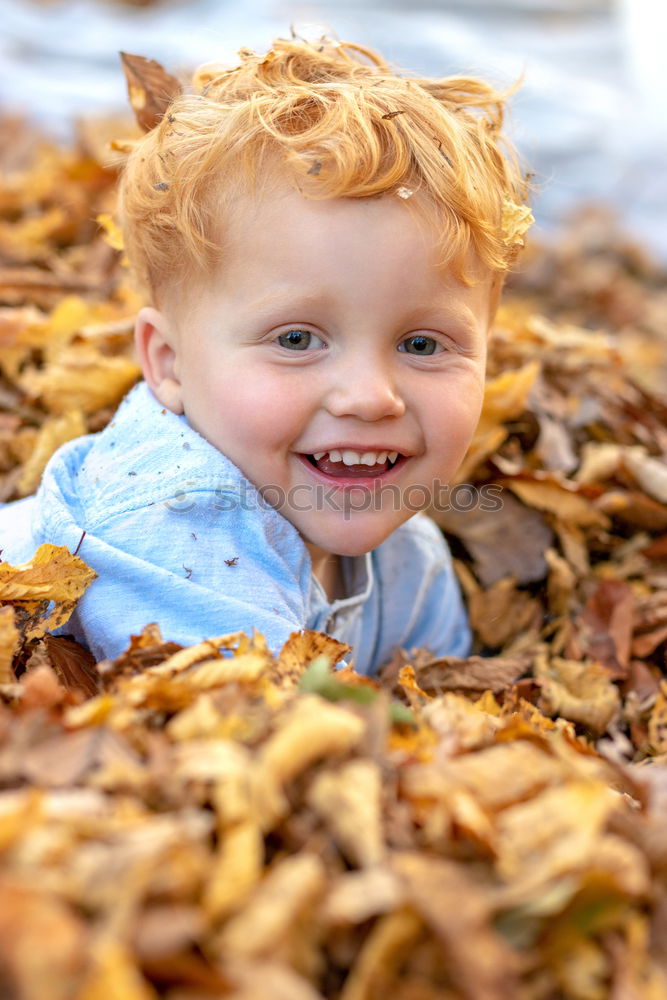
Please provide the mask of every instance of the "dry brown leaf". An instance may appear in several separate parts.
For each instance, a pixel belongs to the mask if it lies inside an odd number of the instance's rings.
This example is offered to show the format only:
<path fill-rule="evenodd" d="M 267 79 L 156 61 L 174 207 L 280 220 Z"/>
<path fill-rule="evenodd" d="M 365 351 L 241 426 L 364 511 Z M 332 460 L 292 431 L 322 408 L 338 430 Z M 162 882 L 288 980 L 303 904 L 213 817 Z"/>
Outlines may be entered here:
<path fill-rule="evenodd" d="M 432 659 L 417 666 L 415 671 L 418 685 L 429 694 L 440 694 L 446 691 L 457 691 L 481 694 L 487 690 L 499 693 L 511 686 L 526 670 L 532 659 L 531 654 L 522 653 L 514 656 L 499 656 L 458 658 L 452 657 Z"/>
<path fill-rule="evenodd" d="M 226 970 L 238 987 L 229 995 L 231 1000 L 295 1000 L 323 1000 L 322 995 L 305 979 L 286 963 L 263 959 L 259 961 L 235 960 L 226 962 Z M 201 1000 L 195 994 L 182 1000 Z M 216 1000 L 219 995 L 217 991 L 211 1000 Z"/>
<path fill-rule="evenodd" d="M 290 942 L 291 938 L 306 930 L 303 924 L 311 915 L 313 906 L 323 895 L 326 882 L 324 867 L 320 859 L 304 852 L 293 857 L 286 858 L 275 863 L 255 889 L 242 913 L 228 920 L 219 937 L 221 953 L 250 958 L 290 951 L 290 944 L 298 948 L 297 942 Z"/>
<path fill-rule="evenodd" d="M 641 489 L 653 499 L 667 506 L 667 455 L 659 459 L 648 455 L 646 449 L 640 446 L 623 449 L 622 460 L 625 467 L 631 472 Z"/>
<path fill-rule="evenodd" d="M 543 889 L 554 879 L 586 870 L 593 860 L 603 830 L 611 814 L 618 804 L 617 796 L 603 782 L 571 781 L 563 785 L 547 789 L 529 801 L 512 806 L 501 813 L 497 823 L 498 846 L 498 872 L 504 880 L 513 883 L 513 889 L 525 891 L 527 897 Z"/>
<path fill-rule="evenodd" d="M 518 964 L 516 956 L 490 924 L 489 917 L 492 911 L 492 895 L 453 863 L 419 854 L 406 852 L 397 854 L 392 860 L 391 867 L 399 876 L 405 887 L 407 900 L 435 934 L 443 951 L 443 957 L 454 987 L 464 996 L 479 1000 L 487 997 L 510 998 L 516 997 Z M 442 900 L 456 901 L 456 905 L 442 906 Z"/>
<path fill-rule="evenodd" d="M 323 633 L 305 629 L 293 632 L 283 646 L 274 669 L 274 677 L 282 686 L 290 687 L 296 684 L 301 676 L 312 662 L 320 656 L 326 656 L 332 666 L 339 662 L 345 656 L 351 652 L 351 647 Z"/>
<path fill-rule="evenodd" d="M 57 637 L 47 633 L 42 640 L 38 642 L 36 651 L 32 652 L 26 668 L 31 669 L 43 661 L 39 651 L 43 649 L 43 658 L 52 668 L 61 684 L 69 690 L 79 690 L 89 697 L 97 693 L 100 688 L 100 678 L 93 655 L 72 639 L 64 636 Z"/>
<path fill-rule="evenodd" d="M 468 609 L 471 626 L 486 647 L 501 648 L 521 633 L 532 631 L 537 635 L 542 619 L 542 609 L 538 601 L 527 593 L 518 589 L 513 578 L 505 577 L 486 590 L 479 589 L 469 598 Z"/>
<path fill-rule="evenodd" d="M 566 781 L 570 775 L 568 764 L 552 755 L 547 744 L 543 746 L 528 740 L 518 740 L 499 744 L 440 763 L 415 765 L 407 770 L 402 779 L 411 796 L 418 797 L 428 796 L 440 798 L 447 802 L 453 788 L 464 787 L 482 808 L 495 811 L 537 795 L 545 788 Z"/>
<path fill-rule="evenodd" d="M 481 710 L 465 698 L 455 694 L 447 693 L 428 703 L 423 708 L 424 718 L 440 739 L 443 753 L 454 753 L 464 750 L 479 749 L 492 743 L 497 732 L 502 726 L 501 720 L 496 716 Z"/>
<path fill-rule="evenodd" d="M 171 102 L 183 91 L 180 82 L 166 71 L 158 62 L 142 56 L 121 52 L 121 60 L 126 78 L 130 103 L 138 123 L 144 131 L 149 131 L 159 124 Z"/>
<path fill-rule="evenodd" d="M 279 729 L 264 745 L 259 759 L 261 767 L 267 776 L 281 784 L 289 781 L 320 757 L 344 753 L 357 745 L 364 732 L 364 721 L 350 710 L 326 702 L 314 695 L 307 695 L 299 698 L 284 715 Z"/>
<path fill-rule="evenodd" d="M 494 499 L 499 505 L 497 509 L 484 509 L 484 502 L 470 510 L 430 510 L 429 514 L 443 530 L 461 540 L 472 557 L 476 574 L 483 585 L 490 586 L 506 576 L 511 576 L 521 585 L 542 579 L 546 572 L 544 552 L 553 543 L 553 533 L 540 512 L 519 502 L 507 491 L 493 485 Z"/>
<path fill-rule="evenodd" d="M 604 665 L 614 678 L 623 678 L 628 670 L 634 622 L 635 599 L 630 587 L 624 580 L 602 580 L 589 598 L 577 622 L 579 629 L 578 641 L 583 654 L 596 660 Z"/>
<path fill-rule="evenodd" d="M 41 997 L 51 1000 L 73 1000 L 85 964 L 90 932 L 83 920 L 67 903 L 38 885 L 22 884 L 23 880 L 4 875 L 0 880 L 0 961 L 4 995 L 36 1000 Z"/>
<path fill-rule="evenodd" d="M 133 945 L 141 962 L 153 960 L 167 959 L 175 953 L 177 954 L 196 942 L 201 936 L 205 927 L 205 921 L 201 909 L 194 905 L 157 905 L 147 906 L 140 915 L 133 933 Z"/>
<path fill-rule="evenodd" d="M 511 478 L 502 480 L 502 485 L 511 490 L 527 505 L 550 513 L 562 521 L 585 527 L 609 527 L 609 519 L 584 496 L 554 480 L 547 480 Z"/>
<path fill-rule="evenodd" d="M 214 920 L 219 920 L 240 909 L 262 877 L 264 861 L 264 843 L 262 833 L 256 822 L 252 820 L 243 820 L 227 827 L 220 834 L 217 853 L 212 860 L 212 865 L 207 880 L 203 900 L 203 906 L 207 915 Z"/>
<path fill-rule="evenodd" d="M 375 1000 L 392 995 L 394 982 L 399 969 L 409 950 L 420 934 L 422 927 L 422 920 L 409 908 L 402 908 L 381 918 L 375 925 L 364 942 L 358 957 L 347 978 L 340 996 L 340 1000 Z"/>
<path fill-rule="evenodd" d="M 323 917 L 325 922 L 335 925 L 351 925 L 360 924 L 372 917 L 400 908 L 404 901 L 405 894 L 395 873 L 386 867 L 377 866 L 360 871 L 346 872 L 333 880 L 328 894 L 323 906 Z"/>
<path fill-rule="evenodd" d="M 158 654 L 160 661 L 152 665 L 145 665 L 144 669 L 153 677 L 177 675 L 204 661 L 209 661 L 213 657 L 221 657 L 220 649 L 233 650 L 236 655 L 243 655 L 250 650 L 254 651 L 255 642 L 242 633 L 231 633 L 209 639 L 189 647 L 179 649 L 166 658 Z M 157 627 L 153 626 L 154 632 L 144 632 L 145 639 L 149 647 L 156 643 L 161 643 L 161 636 Z M 256 637 L 258 648 L 262 654 L 267 648 L 263 637 Z"/>
<path fill-rule="evenodd" d="M 308 801 L 315 811 L 325 822 L 333 839 L 350 862 L 360 867 L 374 866 L 380 863 L 385 852 L 381 818 L 381 776 L 377 765 L 369 760 L 354 760 L 344 765 L 336 771 L 328 770 L 321 772 L 311 785 L 308 795 Z"/>
<path fill-rule="evenodd" d="M 613 477 L 619 466 L 623 449 L 619 444 L 612 442 L 604 442 L 590 441 L 584 443 L 581 449 L 579 467 L 574 477 L 577 482 L 582 485 L 605 482 Z"/>
<path fill-rule="evenodd" d="M 545 553 L 546 560 L 549 566 L 549 572 L 547 586 L 548 607 L 551 614 L 558 617 L 566 614 L 570 608 L 575 597 L 576 577 L 568 561 L 562 557 L 553 549 L 548 549 Z"/>
<path fill-rule="evenodd" d="M 76 1000 L 109 1000 L 117 997 L 126 1000 L 158 1000 L 158 995 L 141 974 L 130 950 L 118 941 L 104 938 L 93 945 L 90 956 L 91 969 L 80 991 L 76 995 Z"/>
<path fill-rule="evenodd" d="M 535 675 L 541 686 L 540 707 L 548 714 L 556 715 L 584 725 L 597 734 L 603 733 L 619 712 L 621 702 L 618 688 L 612 683 L 609 672 L 597 662 L 580 662 L 554 657 L 550 658 L 543 652 L 536 657 Z"/>

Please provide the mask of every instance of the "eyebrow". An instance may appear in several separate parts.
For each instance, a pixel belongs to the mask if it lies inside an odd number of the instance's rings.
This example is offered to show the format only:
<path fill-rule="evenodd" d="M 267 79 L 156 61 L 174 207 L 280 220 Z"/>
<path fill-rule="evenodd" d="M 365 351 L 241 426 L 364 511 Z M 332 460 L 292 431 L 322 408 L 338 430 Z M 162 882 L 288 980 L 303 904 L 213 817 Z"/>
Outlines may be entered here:
<path fill-rule="evenodd" d="M 256 314 L 266 313 L 283 308 L 297 309 L 309 307 L 316 303 L 321 303 L 334 297 L 325 294 L 321 291 L 308 293 L 294 291 L 287 289 L 285 291 L 266 295 L 252 303 L 249 308 Z"/>

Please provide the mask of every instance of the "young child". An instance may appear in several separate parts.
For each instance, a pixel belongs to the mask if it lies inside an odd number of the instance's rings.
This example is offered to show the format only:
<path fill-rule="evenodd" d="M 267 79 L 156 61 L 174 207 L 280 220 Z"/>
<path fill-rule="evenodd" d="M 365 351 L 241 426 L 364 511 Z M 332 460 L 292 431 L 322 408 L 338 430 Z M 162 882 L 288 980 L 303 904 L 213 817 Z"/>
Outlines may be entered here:
<path fill-rule="evenodd" d="M 419 513 L 454 475 L 475 430 L 482 403 L 487 336 L 504 278 L 529 220 L 524 185 L 512 156 L 501 153 L 502 96 L 475 78 L 419 79 L 396 75 L 378 55 L 359 46 L 323 41 L 277 40 L 266 56 L 245 52 L 236 70 L 204 67 L 195 76 L 193 94 L 176 98 L 159 124 L 136 145 L 121 181 L 121 212 L 127 255 L 151 296 L 136 322 L 136 345 L 145 380 L 129 393 L 105 431 L 68 443 L 53 456 L 36 497 L 6 507 L 0 518 L 0 542 L 6 561 L 26 561 L 45 540 L 75 550 L 98 574 L 65 628 L 100 658 L 117 656 L 147 623 L 157 622 L 165 638 L 186 644 L 226 632 L 261 630 L 276 651 L 295 629 L 322 630 L 352 645 L 355 669 L 371 675 L 399 648 L 427 647 L 436 655 L 467 655 L 471 638 L 447 547 L 434 523 Z"/>

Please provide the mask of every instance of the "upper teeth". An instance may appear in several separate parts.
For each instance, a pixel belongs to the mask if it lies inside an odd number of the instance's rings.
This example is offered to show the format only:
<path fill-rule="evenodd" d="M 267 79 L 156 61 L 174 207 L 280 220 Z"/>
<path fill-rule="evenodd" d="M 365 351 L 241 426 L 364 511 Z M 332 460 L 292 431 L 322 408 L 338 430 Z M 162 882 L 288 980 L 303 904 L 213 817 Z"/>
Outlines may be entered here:
<path fill-rule="evenodd" d="M 342 462 L 348 466 L 361 464 L 369 466 L 376 464 L 384 464 L 388 459 L 392 464 L 397 460 L 398 452 L 386 452 L 388 451 L 374 452 L 369 451 L 362 453 L 349 449 L 341 450 L 332 450 L 328 452 L 319 452 L 313 454 L 314 459 L 318 461 L 328 454 L 330 462 Z"/>

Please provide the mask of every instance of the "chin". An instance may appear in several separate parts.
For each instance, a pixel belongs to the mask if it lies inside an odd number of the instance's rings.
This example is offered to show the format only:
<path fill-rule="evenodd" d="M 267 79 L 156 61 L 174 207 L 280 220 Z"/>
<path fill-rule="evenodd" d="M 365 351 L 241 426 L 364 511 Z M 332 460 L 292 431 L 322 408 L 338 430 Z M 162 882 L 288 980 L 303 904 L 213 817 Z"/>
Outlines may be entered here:
<path fill-rule="evenodd" d="M 308 539 L 324 550 L 338 556 L 354 557 L 361 556 L 376 548 L 386 540 L 404 521 L 389 526 L 372 528 L 348 524 L 344 529 L 333 530 L 329 532 L 315 533 L 316 537 Z"/>

